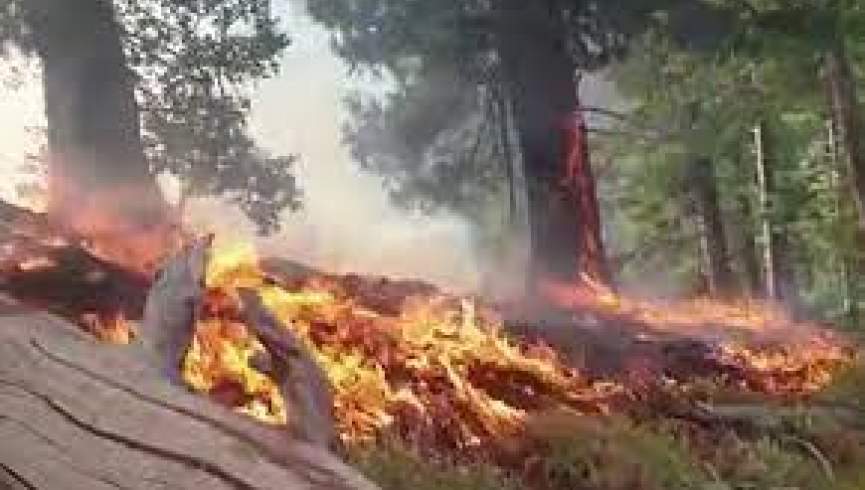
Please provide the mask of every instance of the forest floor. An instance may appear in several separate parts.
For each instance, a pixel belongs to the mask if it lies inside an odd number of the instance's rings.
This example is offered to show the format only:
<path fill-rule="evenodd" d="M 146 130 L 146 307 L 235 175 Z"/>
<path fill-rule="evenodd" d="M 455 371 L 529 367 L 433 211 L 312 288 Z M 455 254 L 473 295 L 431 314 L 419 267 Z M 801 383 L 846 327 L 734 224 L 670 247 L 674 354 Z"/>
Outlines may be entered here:
<path fill-rule="evenodd" d="M 640 489 L 865 489 L 865 367 L 861 356 L 865 342 L 850 331 L 842 332 L 829 325 L 795 321 L 775 309 L 756 303 L 727 304 L 706 300 L 659 304 L 645 301 L 597 296 L 543 322 L 520 319 L 504 322 L 505 335 L 519 343 L 549 345 L 564 362 L 589 379 L 627 387 L 627 401 L 617 400 L 595 414 L 590 410 L 532 410 L 512 443 L 519 457 L 496 455 L 469 460 L 444 452 L 433 458 L 423 445 L 397 437 L 349 452 L 355 465 L 384 488 L 451 489 L 611 490 Z"/>
<path fill-rule="evenodd" d="M 577 489 L 865 489 L 865 367 L 860 354 L 865 343 L 852 334 L 824 324 L 793 319 L 780 310 L 758 302 L 721 303 L 707 299 L 661 303 L 619 296 L 601 290 L 573 291 L 557 302 L 565 306 L 552 315 L 487 305 L 480 299 L 454 297 L 421 282 L 354 276 L 331 276 L 306 270 L 294 282 L 283 281 L 268 303 L 306 338 L 335 386 L 338 430 L 345 437 L 347 458 L 383 489 L 497 489 L 554 490 Z M 279 260 L 262 266 L 275 277 L 281 276 Z"/>
<path fill-rule="evenodd" d="M 258 260 L 246 250 L 216 250 L 208 267 L 204 308 L 213 315 L 196 325 L 195 336 L 184 363 L 184 376 L 191 389 L 271 424 L 284 422 L 284 406 L 270 380 L 252 365 L 257 342 L 236 318 L 219 315 L 237 291 L 253 289 L 277 320 L 300 338 L 328 379 L 332 389 L 335 421 L 345 458 L 384 489 L 525 490 L 607 489 L 865 489 L 865 365 L 860 354 L 864 343 L 853 335 L 817 323 L 798 321 L 769 306 L 753 302 L 727 304 L 704 300 L 661 304 L 616 295 L 599 290 L 570 292 L 560 297 L 558 315 L 517 314 L 479 299 L 453 296 L 421 282 L 352 275 L 329 275 L 282 260 Z M 98 292 L 69 282 L 83 276 L 68 264 L 100 264 L 47 246 L 9 257 L 4 290 L 14 297 L 81 323 L 86 309 L 111 307 L 95 301 Z M 111 342 L 135 342 L 127 321 L 102 323 Z M 146 289 L 101 265 L 112 291 L 121 283 L 141 295 Z M 112 306 L 136 309 L 139 301 Z"/>

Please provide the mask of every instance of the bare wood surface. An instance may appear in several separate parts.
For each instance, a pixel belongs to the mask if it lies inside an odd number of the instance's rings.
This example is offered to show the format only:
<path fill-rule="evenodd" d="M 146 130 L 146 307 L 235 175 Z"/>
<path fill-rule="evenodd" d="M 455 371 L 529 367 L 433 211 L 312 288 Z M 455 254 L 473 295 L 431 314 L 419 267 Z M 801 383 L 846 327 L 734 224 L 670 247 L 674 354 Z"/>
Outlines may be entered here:
<path fill-rule="evenodd" d="M 144 345 L 154 356 L 153 360 L 162 370 L 164 376 L 173 383 L 182 384 L 180 369 L 182 358 L 192 338 L 196 316 L 204 294 L 206 273 L 213 237 L 207 237 L 193 242 L 184 250 L 172 257 L 159 272 L 153 285 L 148 292 L 144 310 L 143 324 L 141 334 Z"/>
<path fill-rule="evenodd" d="M 312 443 L 327 447 L 334 447 L 338 442 L 332 410 L 333 402 L 329 384 L 324 373 L 299 339 L 264 306 L 257 292 L 250 290 L 241 290 L 240 292 L 249 325 L 270 356 L 270 374 L 278 384 L 282 395 L 288 402 L 289 424 L 299 436 Z"/>
<path fill-rule="evenodd" d="M 371 489 L 376 488 L 328 452 L 292 438 L 286 431 L 261 425 L 167 382 L 149 354 L 134 346 L 120 347 L 96 343 L 72 325 L 48 314 L 28 312 L 9 299 L 0 304 L 0 486 L 14 488 L 79 489 L 122 488 L 200 488 Z"/>

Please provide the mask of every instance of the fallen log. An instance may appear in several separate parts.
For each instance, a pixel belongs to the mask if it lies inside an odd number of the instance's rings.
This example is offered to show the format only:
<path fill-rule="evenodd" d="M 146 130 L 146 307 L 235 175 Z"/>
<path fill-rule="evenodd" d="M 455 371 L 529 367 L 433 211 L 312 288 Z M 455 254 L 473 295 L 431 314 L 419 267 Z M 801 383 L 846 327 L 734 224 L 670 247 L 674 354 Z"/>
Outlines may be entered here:
<path fill-rule="evenodd" d="M 0 306 L 0 439 L 0 483 L 16 488 L 98 489 L 103 488 L 212 488 L 371 489 L 375 487 L 327 452 L 290 437 L 285 430 L 264 426 L 165 381 L 162 370 L 151 362 L 153 356 L 134 346 L 122 347 L 99 344 L 70 323 L 49 314 L 29 311 L 16 301 L 3 297 Z"/>
<path fill-rule="evenodd" d="M 296 438 L 284 428 L 264 426 L 181 386 L 177 369 L 183 352 L 191 337 L 195 311 L 200 300 L 209 241 L 197 242 L 167 263 L 150 290 L 151 279 L 101 259 L 76 238 L 52 226 L 44 216 L 0 202 L 0 289 L 6 294 L 0 297 L 0 441 L 0 488 L 61 488 L 65 489 L 134 488 L 274 488 L 372 489 L 376 488 L 326 450 Z M 146 308 L 148 314 L 141 328 L 142 338 L 133 345 L 120 347 L 99 342 L 82 330 L 90 313 L 140 319 Z"/>

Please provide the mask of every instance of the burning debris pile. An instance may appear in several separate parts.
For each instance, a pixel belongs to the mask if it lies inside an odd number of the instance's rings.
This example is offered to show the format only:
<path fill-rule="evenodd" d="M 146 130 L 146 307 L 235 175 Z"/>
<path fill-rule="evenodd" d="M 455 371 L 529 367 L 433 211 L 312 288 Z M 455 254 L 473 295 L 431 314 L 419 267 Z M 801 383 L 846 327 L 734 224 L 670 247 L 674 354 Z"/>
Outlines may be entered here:
<path fill-rule="evenodd" d="M 0 289 L 29 306 L 50 311 L 72 321 L 104 341 L 123 344 L 129 343 L 134 333 L 128 320 L 141 315 L 151 279 L 140 268 L 120 263 L 109 255 L 101 253 L 93 242 L 51 223 L 44 214 L 37 213 L 0 202 Z"/>
<path fill-rule="evenodd" d="M 735 306 L 703 301 L 663 306 L 620 297 L 601 289 L 550 288 L 548 297 L 568 311 L 570 318 L 556 328 L 541 327 L 521 329 L 501 319 L 497 311 L 475 299 L 450 296 L 422 282 L 329 275 L 277 261 L 259 261 L 251 247 L 215 248 L 209 259 L 203 301 L 196 316 L 194 335 L 181 367 L 184 380 L 192 389 L 268 424 L 286 424 L 294 408 L 283 397 L 284 392 L 266 367 L 268 352 L 244 312 L 244 294 L 253 291 L 267 311 L 297 338 L 322 369 L 331 387 L 337 434 L 346 445 L 361 444 L 392 436 L 437 453 L 461 457 L 502 457 L 534 416 L 559 410 L 580 414 L 640 413 L 670 409 L 680 416 L 713 401 L 705 386 L 782 398 L 805 398 L 829 384 L 837 371 L 853 361 L 853 352 L 841 339 L 814 325 L 798 323 L 759 303 Z M 101 258 L 73 240 L 63 239 L 37 221 L 30 227 L 16 225 L 3 242 L 2 289 L 15 298 L 62 315 L 110 342 L 128 343 L 133 334 L 129 319 L 140 315 L 151 278 Z M 663 397 L 674 398 L 676 403 L 656 403 Z"/>
<path fill-rule="evenodd" d="M 628 369 L 602 377 L 592 373 L 591 365 L 581 369 L 541 340 L 514 341 L 493 311 L 470 299 L 452 297 L 419 283 L 314 274 L 280 274 L 277 267 L 261 267 L 248 246 L 216 251 L 209 264 L 205 310 L 211 312 L 198 320 L 195 339 L 184 363 L 184 377 L 191 386 L 261 420 L 277 424 L 285 420 L 285 405 L 272 381 L 253 368 L 258 353 L 264 351 L 237 315 L 220 313 L 234 311 L 239 304 L 238 290 L 255 289 L 268 309 L 301 338 L 325 372 L 333 390 L 337 429 L 343 442 L 355 444 L 394 434 L 418 446 L 454 455 L 489 455 L 500 449 L 499 443 L 519 434 L 531 416 L 555 409 L 585 414 L 602 414 L 630 410 L 662 391 L 695 403 L 707 401 L 692 388 L 706 379 L 727 387 L 774 396 L 807 396 L 828 384 L 837 370 L 851 361 L 852 352 L 838 339 L 813 326 L 796 324 L 768 314 L 717 305 L 714 313 L 696 314 L 686 309 L 668 309 L 669 325 L 654 306 L 596 294 L 597 301 L 580 304 L 580 314 L 590 313 L 644 333 L 634 349 L 621 352 L 631 368 L 653 362 L 651 370 Z M 769 324 L 788 327 L 796 336 L 779 337 Z M 605 335 L 617 335 L 612 328 Z"/>

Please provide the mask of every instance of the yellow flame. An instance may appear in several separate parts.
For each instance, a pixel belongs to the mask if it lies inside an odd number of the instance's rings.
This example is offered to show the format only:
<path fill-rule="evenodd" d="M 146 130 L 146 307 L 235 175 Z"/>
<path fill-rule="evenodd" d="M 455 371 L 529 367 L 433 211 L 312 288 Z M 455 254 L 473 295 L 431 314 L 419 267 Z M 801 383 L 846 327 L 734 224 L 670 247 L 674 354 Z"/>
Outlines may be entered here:
<path fill-rule="evenodd" d="M 514 434 L 524 426 L 529 411 L 542 408 L 593 406 L 598 413 L 610 411 L 607 401 L 628 395 L 628 388 L 611 381 L 589 382 L 547 347 L 519 345 L 505 335 L 500 321 L 480 313 L 474 301 L 443 296 L 427 296 L 402 302 L 397 315 L 381 313 L 363 305 L 361 299 L 346 293 L 338 280 L 314 279 L 292 291 L 266 281 L 249 244 L 217 245 L 207 270 L 207 287 L 232 295 L 236 287 L 256 287 L 266 307 L 301 339 L 321 367 L 331 385 L 338 432 L 345 441 L 368 441 L 390 429 L 417 430 L 432 426 L 449 437 L 450 443 L 461 449 L 480 448 L 489 438 Z M 287 407 L 274 381 L 251 367 L 251 359 L 264 348 L 235 319 L 221 317 L 202 319 L 184 363 L 185 380 L 197 391 L 212 392 L 228 382 L 240 388 L 244 396 L 235 408 L 258 419 L 273 423 L 285 423 Z M 838 362 L 848 359 L 842 348 L 829 342 L 807 349 L 799 346 L 789 351 L 767 351 L 728 341 L 721 346 L 722 361 L 745 367 L 757 376 L 767 372 L 766 390 L 810 391 L 818 389 L 830 381 Z M 665 310 L 607 293 L 595 295 L 593 310 L 624 314 L 659 328 L 692 328 L 696 321 L 731 322 L 749 327 L 777 320 L 769 310 L 695 302 L 687 308 Z M 796 373 L 787 386 L 773 384 L 779 371 Z"/>

